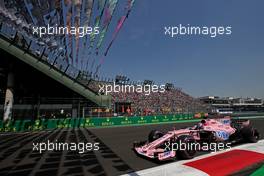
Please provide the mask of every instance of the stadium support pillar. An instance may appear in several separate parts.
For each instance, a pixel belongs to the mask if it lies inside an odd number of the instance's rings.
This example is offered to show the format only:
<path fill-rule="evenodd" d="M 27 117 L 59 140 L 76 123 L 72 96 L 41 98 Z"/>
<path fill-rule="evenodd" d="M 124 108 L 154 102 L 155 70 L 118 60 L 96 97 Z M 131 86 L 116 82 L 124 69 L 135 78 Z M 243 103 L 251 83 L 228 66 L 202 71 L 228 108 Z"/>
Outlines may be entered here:
<path fill-rule="evenodd" d="M 77 118 L 78 115 L 77 114 L 78 109 L 77 108 L 73 108 L 72 111 L 72 116 L 73 118 Z"/>
<path fill-rule="evenodd" d="M 5 96 L 4 113 L 3 120 L 4 122 L 12 119 L 12 112 L 14 100 L 14 90 L 13 92 L 14 84 L 14 74 L 11 72 L 9 72 L 7 78 L 7 87 Z"/>

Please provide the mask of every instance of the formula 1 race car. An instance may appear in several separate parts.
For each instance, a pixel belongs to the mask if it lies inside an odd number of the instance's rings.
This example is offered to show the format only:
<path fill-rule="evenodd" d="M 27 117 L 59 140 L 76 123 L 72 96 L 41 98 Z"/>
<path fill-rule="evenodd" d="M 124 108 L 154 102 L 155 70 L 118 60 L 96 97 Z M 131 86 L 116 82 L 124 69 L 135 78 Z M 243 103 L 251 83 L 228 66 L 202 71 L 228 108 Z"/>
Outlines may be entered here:
<path fill-rule="evenodd" d="M 217 150 L 224 149 L 228 146 L 230 148 L 233 143 L 242 142 L 240 141 L 256 143 L 260 137 L 258 131 L 251 126 L 249 120 L 241 119 L 231 119 L 229 116 L 224 118 L 214 119 L 204 119 L 199 123 L 195 126 L 177 130 L 168 131 L 166 134 L 156 130 L 152 130 L 149 134 L 147 141 L 138 142 L 134 142 L 133 149 L 138 155 L 143 156 L 150 159 L 154 159 L 158 161 L 162 161 L 176 158 L 183 159 L 190 159 L 194 157 L 197 151 L 205 151 L 216 150 L 210 148 L 211 144 L 215 144 L 214 147 L 218 146 Z"/>

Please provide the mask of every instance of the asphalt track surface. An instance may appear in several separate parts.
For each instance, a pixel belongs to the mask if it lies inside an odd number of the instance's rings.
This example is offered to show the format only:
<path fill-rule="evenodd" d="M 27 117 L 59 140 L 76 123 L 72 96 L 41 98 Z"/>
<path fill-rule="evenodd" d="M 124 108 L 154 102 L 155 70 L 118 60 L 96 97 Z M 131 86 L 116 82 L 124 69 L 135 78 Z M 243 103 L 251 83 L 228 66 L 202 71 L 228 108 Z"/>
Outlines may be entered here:
<path fill-rule="evenodd" d="M 95 175 L 99 176 L 108 175 L 118 175 L 128 173 L 161 165 L 163 163 L 156 163 L 137 156 L 132 149 L 132 145 L 134 141 L 146 140 L 149 132 L 154 129 L 165 131 L 170 130 L 174 128 L 178 129 L 183 127 L 192 126 L 198 122 L 192 122 L 190 123 L 182 123 L 138 126 L 109 128 L 79 129 L 74 130 L 66 129 L 58 129 L 51 131 L 34 132 L 17 134 L 0 134 L 0 175 L 38 175 L 42 176 L 63 175 Z M 100 143 L 100 151 L 87 151 L 83 153 L 79 153 L 78 151 L 45 151 L 41 153 L 38 151 L 33 151 L 33 143 L 42 142 L 46 142 L 47 140 L 61 142 L 73 143 L 83 142 Z M 258 129 L 262 137 L 264 136 L 264 119 L 252 119 L 251 121 L 254 127 Z M 198 155 L 204 154 L 207 152 L 199 152 Z"/>

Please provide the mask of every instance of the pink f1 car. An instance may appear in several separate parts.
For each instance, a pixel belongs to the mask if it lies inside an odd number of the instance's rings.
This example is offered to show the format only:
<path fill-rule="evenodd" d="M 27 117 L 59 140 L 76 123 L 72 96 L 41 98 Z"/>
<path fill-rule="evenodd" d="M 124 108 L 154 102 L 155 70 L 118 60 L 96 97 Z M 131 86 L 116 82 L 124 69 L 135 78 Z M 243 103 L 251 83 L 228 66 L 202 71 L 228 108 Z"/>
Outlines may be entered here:
<path fill-rule="evenodd" d="M 166 134 L 156 130 L 153 130 L 149 133 L 148 140 L 149 141 L 135 142 L 133 148 L 138 155 L 143 156 L 147 158 L 156 160 L 161 161 L 177 158 L 184 159 L 190 159 L 194 157 L 197 150 L 209 150 L 204 148 L 204 144 L 210 145 L 211 144 L 230 144 L 242 141 L 249 142 L 257 142 L 260 136 L 258 131 L 251 126 L 249 120 L 239 119 L 231 119 L 229 116 L 224 118 L 216 119 L 204 119 L 199 123 L 195 126 L 183 129 L 168 131 Z M 181 149 L 182 144 L 185 148 Z"/>

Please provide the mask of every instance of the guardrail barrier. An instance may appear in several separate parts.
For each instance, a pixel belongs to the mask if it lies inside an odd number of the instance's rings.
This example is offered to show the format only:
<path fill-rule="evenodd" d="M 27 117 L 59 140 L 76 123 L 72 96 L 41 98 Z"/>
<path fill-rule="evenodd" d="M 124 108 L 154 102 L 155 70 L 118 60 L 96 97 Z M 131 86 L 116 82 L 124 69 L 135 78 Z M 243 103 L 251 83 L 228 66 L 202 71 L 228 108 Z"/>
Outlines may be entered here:
<path fill-rule="evenodd" d="M 48 119 L 26 120 L 11 120 L 4 123 L 4 122 L 0 120 L 0 132 L 14 132 L 33 131 L 46 130 L 50 130 L 58 128 L 85 128 L 108 127 L 122 126 L 137 125 L 151 124 L 164 123 L 172 123 L 177 121 L 194 119 L 194 114 L 176 114 L 174 115 L 168 115 L 146 116 L 120 117 L 104 117 L 82 118 L 76 118 L 54 119 Z"/>

